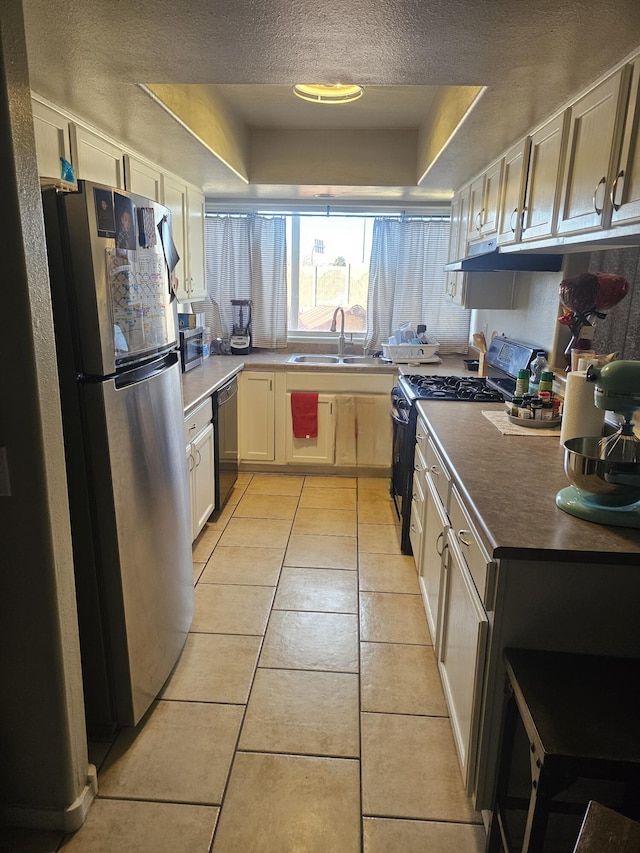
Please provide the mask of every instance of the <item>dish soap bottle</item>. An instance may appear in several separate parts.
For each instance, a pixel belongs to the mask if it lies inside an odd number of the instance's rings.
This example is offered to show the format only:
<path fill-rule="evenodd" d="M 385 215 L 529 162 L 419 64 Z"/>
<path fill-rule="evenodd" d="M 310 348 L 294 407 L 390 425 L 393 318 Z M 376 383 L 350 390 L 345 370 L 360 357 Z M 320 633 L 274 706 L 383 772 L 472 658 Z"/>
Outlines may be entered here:
<path fill-rule="evenodd" d="M 535 359 L 531 362 L 530 369 L 531 374 L 529 384 L 529 392 L 534 394 L 538 392 L 539 387 L 542 375 L 542 373 L 549 370 L 549 366 L 545 356 L 544 351 L 538 351 Z"/>

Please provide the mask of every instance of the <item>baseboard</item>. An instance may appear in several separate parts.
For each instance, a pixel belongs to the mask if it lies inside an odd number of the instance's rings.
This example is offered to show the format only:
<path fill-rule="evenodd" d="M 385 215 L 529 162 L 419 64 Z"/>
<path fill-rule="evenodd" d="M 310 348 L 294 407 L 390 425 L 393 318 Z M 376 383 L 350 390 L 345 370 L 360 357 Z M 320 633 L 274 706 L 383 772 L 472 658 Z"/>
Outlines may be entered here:
<path fill-rule="evenodd" d="M 312 476 L 316 475 L 325 476 L 345 476 L 367 478 L 384 478 L 389 479 L 391 475 L 391 467 L 362 467 L 326 465 L 317 465 L 311 469 L 309 465 L 280 465 L 272 463 L 239 462 L 239 471 L 245 473 L 275 473 Z"/>
<path fill-rule="evenodd" d="M 73 803 L 64 809 L 54 809 L 36 808 L 25 806 L 0 805 L 0 823 L 6 826 L 19 827 L 31 829 L 56 830 L 68 833 L 76 831 L 83 825 L 91 805 L 97 794 L 98 788 L 96 767 L 89 763 L 86 783 L 81 793 Z"/>

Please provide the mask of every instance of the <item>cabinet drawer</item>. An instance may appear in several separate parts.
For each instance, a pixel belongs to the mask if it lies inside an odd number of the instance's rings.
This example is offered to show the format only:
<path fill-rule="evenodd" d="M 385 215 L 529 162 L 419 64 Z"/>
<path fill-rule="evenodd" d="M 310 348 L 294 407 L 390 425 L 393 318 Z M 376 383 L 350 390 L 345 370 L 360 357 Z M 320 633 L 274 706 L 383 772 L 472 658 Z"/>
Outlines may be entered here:
<path fill-rule="evenodd" d="M 412 548 L 413 554 L 417 569 L 419 565 L 423 531 L 423 508 L 424 502 L 419 500 L 413 500 L 411 506 L 411 512 L 409 532 L 409 536 Z"/>
<path fill-rule="evenodd" d="M 185 437 L 186 443 L 191 442 L 198 434 L 202 430 L 213 420 L 212 398 L 209 398 L 185 418 Z"/>
<path fill-rule="evenodd" d="M 419 449 L 423 460 L 426 460 L 427 456 L 426 450 L 428 438 L 428 431 L 424 423 L 421 418 L 418 417 L 416 427 L 416 450 Z"/>
<path fill-rule="evenodd" d="M 448 471 L 436 450 L 432 441 L 428 438 L 426 452 L 426 469 L 445 509 L 449 507 L 449 501 L 450 483 L 451 479 Z"/>
<path fill-rule="evenodd" d="M 456 540 L 467 565 L 474 583 L 483 602 L 490 610 L 492 606 L 487 603 L 491 602 L 495 568 L 495 564 L 491 559 L 483 546 L 455 487 L 452 487 L 449 514 L 451 527 L 450 536 Z"/>

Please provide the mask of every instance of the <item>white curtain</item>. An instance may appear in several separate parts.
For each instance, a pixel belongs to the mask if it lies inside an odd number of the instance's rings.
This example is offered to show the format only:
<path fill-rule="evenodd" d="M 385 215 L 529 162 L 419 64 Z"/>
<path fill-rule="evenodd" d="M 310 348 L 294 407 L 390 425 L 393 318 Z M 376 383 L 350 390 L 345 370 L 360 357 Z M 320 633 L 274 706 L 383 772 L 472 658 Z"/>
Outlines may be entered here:
<path fill-rule="evenodd" d="M 216 215 L 206 217 L 205 224 L 206 280 L 209 299 L 194 303 L 194 310 L 203 311 L 213 337 L 230 337 L 233 323 L 232 299 L 252 299 L 252 344 L 258 347 L 277 348 L 286 346 L 287 331 L 286 236 L 285 217 Z"/>
<path fill-rule="evenodd" d="M 468 351 L 470 312 L 448 301 L 445 295 L 446 274 L 443 268 L 448 258 L 449 222 L 445 220 L 395 220 L 378 217 L 374 223 L 369 279 L 367 315 L 369 320 L 364 346 L 370 350 L 379 350 L 399 324 L 409 322 L 414 328 L 419 323 L 426 323 L 428 336 L 440 342 L 439 353 Z"/>

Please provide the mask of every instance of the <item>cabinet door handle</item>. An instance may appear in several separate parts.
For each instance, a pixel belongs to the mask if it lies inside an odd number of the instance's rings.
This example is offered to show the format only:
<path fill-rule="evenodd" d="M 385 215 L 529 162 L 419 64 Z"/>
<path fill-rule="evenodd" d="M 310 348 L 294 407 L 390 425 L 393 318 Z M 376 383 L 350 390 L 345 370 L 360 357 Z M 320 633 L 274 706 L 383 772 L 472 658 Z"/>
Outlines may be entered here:
<path fill-rule="evenodd" d="M 270 379 L 269 382 L 269 390 L 271 393 L 272 389 L 272 379 Z"/>
<path fill-rule="evenodd" d="M 437 478 L 439 475 L 439 470 L 436 465 L 432 465 L 431 467 L 430 465 L 429 471 L 432 476 Z"/>
<path fill-rule="evenodd" d="M 464 534 L 472 535 L 470 530 L 458 530 L 457 535 L 458 541 L 462 544 L 468 547 L 474 544 L 470 541 L 469 541 L 464 538 Z"/>
<path fill-rule="evenodd" d="M 522 232 L 523 234 L 526 229 L 525 220 L 525 215 L 528 210 L 527 206 L 524 206 L 522 210 L 521 217 L 521 234 Z"/>
<path fill-rule="evenodd" d="M 516 229 L 515 220 L 517 220 L 518 209 L 516 206 L 512 212 L 510 219 L 510 229 L 515 235 Z"/>
<path fill-rule="evenodd" d="M 599 189 L 602 185 L 606 184 L 606 176 L 603 176 L 597 184 L 594 190 L 593 197 L 593 204 L 595 212 L 599 215 L 601 214 L 603 209 L 602 207 L 598 208 L 597 201 L 597 194 Z"/>
<path fill-rule="evenodd" d="M 617 189 L 618 183 L 620 179 L 624 179 L 625 170 L 620 170 L 617 175 L 612 185 L 610 196 L 612 207 L 614 211 L 618 211 L 621 206 L 621 202 L 617 204 L 615 200 Z"/>
<path fill-rule="evenodd" d="M 475 218 L 476 226 L 475 226 L 477 231 L 479 232 L 481 231 L 482 223 L 482 219 L 484 212 L 484 208 L 480 210 L 479 210 Z"/>
<path fill-rule="evenodd" d="M 435 545 L 436 551 L 440 557 L 442 557 L 444 552 L 444 543 L 442 549 L 438 548 L 439 543 L 440 543 L 444 541 L 444 531 L 441 531 L 437 538 Z"/>
<path fill-rule="evenodd" d="M 197 460 L 195 464 L 195 467 L 198 467 L 200 464 L 202 460 L 202 458 L 199 450 L 197 449 L 196 448 Z"/>
<path fill-rule="evenodd" d="M 188 462 L 188 470 L 189 472 L 193 471 L 195 466 L 194 461 L 194 459 L 192 453 L 189 453 Z"/>

